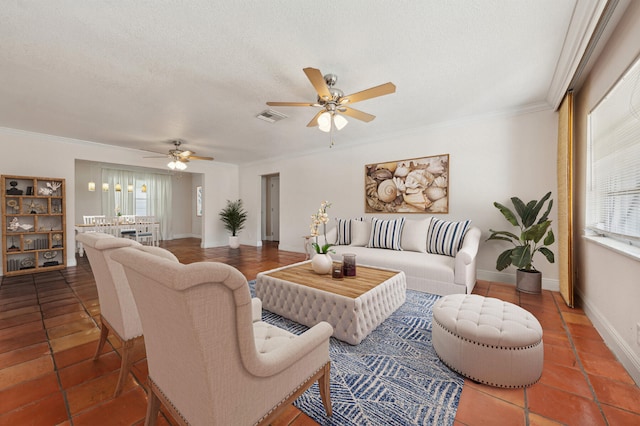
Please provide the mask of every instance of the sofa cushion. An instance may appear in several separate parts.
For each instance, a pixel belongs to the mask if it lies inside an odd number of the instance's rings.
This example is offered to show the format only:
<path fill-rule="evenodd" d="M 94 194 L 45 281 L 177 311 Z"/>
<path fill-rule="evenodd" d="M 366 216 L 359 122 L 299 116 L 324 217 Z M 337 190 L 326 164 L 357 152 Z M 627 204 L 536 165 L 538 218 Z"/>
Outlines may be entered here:
<path fill-rule="evenodd" d="M 401 246 L 404 251 L 414 251 L 423 253 L 427 253 L 427 237 L 431 221 L 431 217 L 418 220 L 413 220 L 409 219 L 405 221 L 402 233 Z"/>
<path fill-rule="evenodd" d="M 346 253 L 356 254 L 356 264 L 404 271 L 407 277 L 407 282 L 413 282 L 427 279 L 433 281 L 445 283 L 454 283 L 454 274 L 455 258 L 448 256 L 427 254 L 423 253 L 406 251 L 397 251 L 385 249 L 376 249 L 365 247 L 343 246 L 335 246 L 335 253 L 331 254 L 332 258 L 337 261 L 342 260 L 342 255 Z"/>
<path fill-rule="evenodd" d="M 373 218 L 371 232 L 368 247 L 373 248 L 380 248 L 396 250 L 402 250 L 401 243 L 402 230 L 404 225 L 405 219 L 404 217 L 391 220 L 384 220 Z"/>
<path fill-rule="evenodd" d="M 427 253 L 440 254 L 451 256 L 455 256 L 460 248 L 466 232 L 470 228 L 471 221 L 469 220 L 462 222 L 450 222 L 433 218 L 430 225 L 427 240 Z"/>

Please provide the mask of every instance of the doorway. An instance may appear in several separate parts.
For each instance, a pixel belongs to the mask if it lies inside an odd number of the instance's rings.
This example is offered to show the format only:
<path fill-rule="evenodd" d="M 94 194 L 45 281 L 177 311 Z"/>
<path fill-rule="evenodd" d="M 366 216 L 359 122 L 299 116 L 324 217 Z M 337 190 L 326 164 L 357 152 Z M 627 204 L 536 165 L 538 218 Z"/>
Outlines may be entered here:
<path fill-rule="evenodd" d="M 263 209 L 262 207 L 263 216 L 262 221 L 263 225 L 262 240 L 269 241 L 279 241 L 279 202 L 280 198 L 279 194 L 280 190 L 279 179 L 279 174 L 271 174 L 262 177 L 263 184 L 262 199 Z"/>

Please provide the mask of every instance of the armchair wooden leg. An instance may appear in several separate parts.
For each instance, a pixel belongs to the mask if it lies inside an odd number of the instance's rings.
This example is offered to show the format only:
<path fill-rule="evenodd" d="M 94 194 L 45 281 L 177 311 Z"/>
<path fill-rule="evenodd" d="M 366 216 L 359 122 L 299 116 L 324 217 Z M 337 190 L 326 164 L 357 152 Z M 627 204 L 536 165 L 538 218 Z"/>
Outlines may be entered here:
<path fill-rule="evenodd" d="M 133 358 L 132 354 L 135 341 L 135 339 L 132 339 L 122 342 L 122 352 L 121 357 L 122 357 L 119 377 L 114 394 L 114 398 L 118 396 L 122 391 L 124 384 L 133 364 Z"/>
<path fill-rule="evenodd" d="M 95 354 L 93 360 L 96 360 L 99 356 L 103 348 L 105 343 L 106 343 L 109 332 L 109 328 L 104 320 L 102 316 L 100 316 L 100 320 L 101 322 L 100 326 L 101 330 L 100 336 Z"/>
<path fill-rule="evenodd" d="M 146 415 L 145 422 L 145 426 L 155 426 L 157 422 L 157 418 L 159 413 L 161 402 L 156 393 L 155 392 L 155 387 L 153 383 L 149 380 L 148 387 L 148 402 Z"/>
<path fill-rule="evenodd" d="M 327 363 L 324 367 L 324 373 L 319 377 L 318 382 L 321 399 L 325 408 L 327 416 L 332 416 L 332 409 L 330 391 L 330 363 Z"/>

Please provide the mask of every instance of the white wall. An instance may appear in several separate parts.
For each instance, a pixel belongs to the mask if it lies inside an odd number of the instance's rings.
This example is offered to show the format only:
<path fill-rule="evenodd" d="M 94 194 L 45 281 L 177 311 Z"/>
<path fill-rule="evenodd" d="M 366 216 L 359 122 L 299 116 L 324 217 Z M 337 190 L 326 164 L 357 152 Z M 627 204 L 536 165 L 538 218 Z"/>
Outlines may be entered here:
<path fill-rule="evenodd" d="M 576 93 L 575 106 L 575 165 L 576 169 L 575 190 L 575 233 L 574 237 L 576 250 L 575 269 L 577 273 L 576 286 L 577 293 L 587 314 L 605 340 L 635 380 L 640 386 L 640 345 L 637 339 L 636 324 L 640 323 L 640 280 L 640 261 L 626 256 L 582 238 L 585 222 L 586 196 L 587 132 L 587 116 L 590 111 L 640 53 L 640 2 L 632 2 L 598 58 L 580 90 Z"/>
<path fill-rule="evenodd" d="M 76 182 L 75 171 L 75 159 L 162 169 L 165 163 L 164 159 L 146 159 L 147 152 L 40 134 L 4 128 L 0 128 L 0 147 L 4 153 L 0 158 L 0 170 L 3 174 L 63 178 L 66 182 L 66 215 L 67 265 L 71 266 L 75 265 L 74 247 L 75 247 L 74 225 L 78 220 L 82 221 L 81 214 L 77 219 L 74 207 L 76 206 L 75 187 L 86 189 L 86 182 Z M 200 161 L 189 162 L 189 172 L 202 174 L 205 201 L 202 220 L 204 230 L 202 242 L 202 247 L 210 247 L 228 244 L 228 238 L 217 216 L 219 211 L 225 206 L 227 199 L 237 199 L 239 195 L 238 180 L 238 166 L 216 162 Z M 191 233 L 191 221 L 181 215 L 183 210 L 188 215 L 196 215 L 191 206 L 195 204 L 195 191 L 191 190 L 190 181 L 178 195 L 174 194 L 174 213 L 178 219 L 182 218 L 186 233 Z M 0 235 L 4 233 L 4 227 L 1 228 Z"/>
<path fill-rule="evenodd" d="M 316 211 L 323 199 L 332 203 L 329 213 L 331 217 L 354 217 L 364 215 L 364 168 L 366 164 L 444 154 L 450 154 L 450 201 L 449 214 L 437 216 L 449 220 L 469 219 L 484 232 L 478 259 L 479 278 L 515 283 L 515 268 L 498 273 L 494 268 L 497 255 L 510 246 L 497 242 L 485 243 L 489 228 L 508 230 L 510 226 L 493 205 L 493 201 L 510 204 L 510 197 L 518 196 L 525 201 L 541 198 L 548 191 L 556 192 L 556 162 L 557 114 L 551 110 L 511 116 L 489 117 L 479 120 L 416 130 L 388 139 L 380 139 L 367 144 L 349 148 L 341 147 L 338 132 L 335 147 L 322 146 L 314 154 L 292 159 L 268 160 L 240 168 L 240 193 L 250 213 L 248 225 L 240 236 L 244 244 L 258 244 L 260 236 L 261 175 L 280 173 L 280 249 L 303 252 L 303 236 L 309 233 L 310 215 Z M 540 256 L 535 258 L 535 265 L 543 274 L 543 287 L 551 289 L 558 289 L 558 267 Z M 551 216 L 552 221 L 557 218 L 555 207 Z"/>
<path fill-rule="evenodd" d="M 193 226 L 192 222 L 196 219 L 194 206 L 195 202 L 195 188 L 192 188 L 192 174 L 188 173 L 180 173 L 182 174 L 172 176 L 172 238 L 200 237 L 202 233 L 193 234 L 192 230 Z"/>

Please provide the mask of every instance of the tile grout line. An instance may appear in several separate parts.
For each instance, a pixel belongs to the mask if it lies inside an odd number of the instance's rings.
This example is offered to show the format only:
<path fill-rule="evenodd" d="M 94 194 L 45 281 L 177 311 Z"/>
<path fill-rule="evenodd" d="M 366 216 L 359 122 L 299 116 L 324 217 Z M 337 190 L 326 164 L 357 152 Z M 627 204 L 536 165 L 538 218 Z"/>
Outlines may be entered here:
<path fill-rule="evenodd" d="M 530 426 L 530 415 L 528 399 L 528 393 L 527 390 L 529 389 L 525 386 L 523 390 L 523 396 L 524 414 L 525 426 Z M 522 308 L 522 294 L 516 288 L 516 292 L 518 297 L 518 306 Z M 540 296 L 543 296 L 542 292 Z M 543 330 L 543 334 L 544 336 L 544 332 Z M 544 364 L 544 359 L 543 362 Z"/>
<path fill-rule="evenodd" d="M 556 307 L 559 312 L 561 321 L 564 329 L 567 334 L 571 349 L 574 354 L 576 361 L 580 371 L 584 377 L 591 393 L 593 397 L 593 401 L 596 405 L 606 425 L 609 426 L 610 424 L 595 391 L 575 346 L 571 332 L 565 320 L 557 300 L 554 296 L 553 301 Z"/>
<path fill-rule="evenodd" d="M 70 409 L 66 391 L 64 389 L 61 380 L 59 369 L 57 365 L 55 357 L 54 352 L 48 332 L 44 319 L 44 314 L 42 310 L 42 305 L 40 302 L 40 293 L 36 279 L 35 275 L 31 275 L 36 293 L 36 297 L 41 316 L 42 325 L 44 330 L 47 341 L 54 370 L 58 384 L 60 392 L 64 401 L 65 409 L 70 426 L 73 426 L 73 422 Z M 60 274 L 64 280 L 65 284 L 70 287 L 64 277 Z"/>

